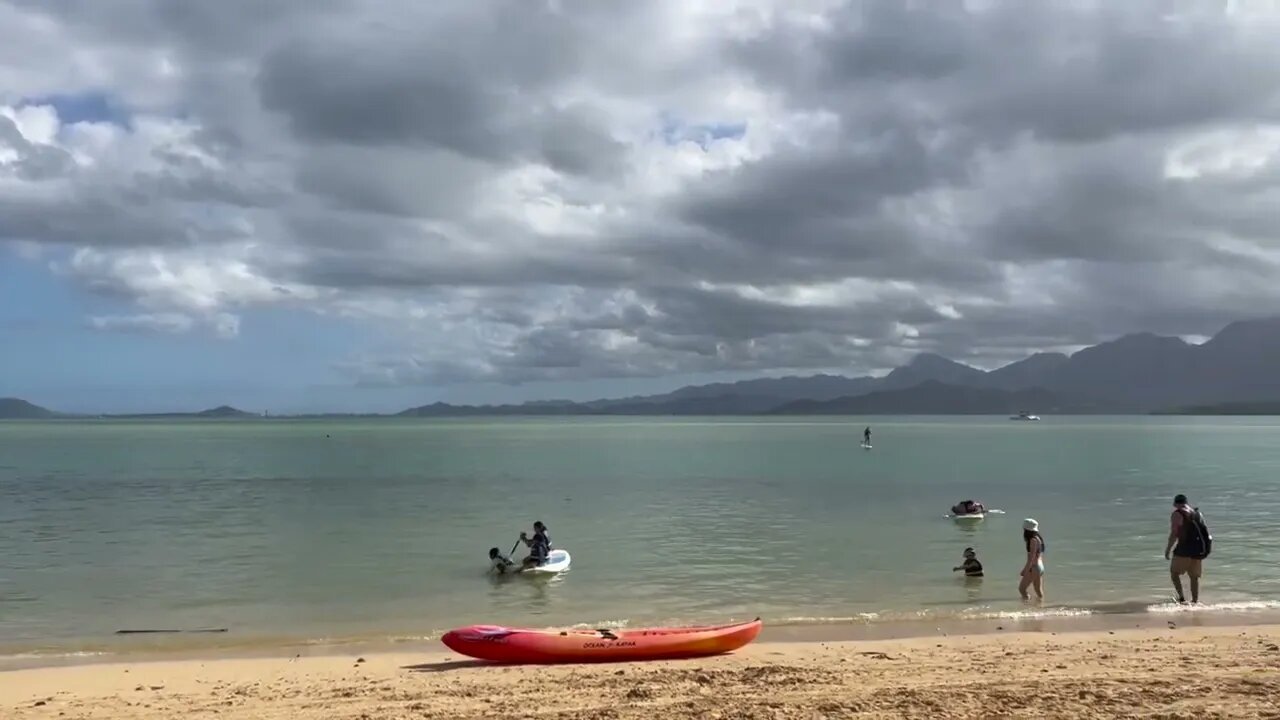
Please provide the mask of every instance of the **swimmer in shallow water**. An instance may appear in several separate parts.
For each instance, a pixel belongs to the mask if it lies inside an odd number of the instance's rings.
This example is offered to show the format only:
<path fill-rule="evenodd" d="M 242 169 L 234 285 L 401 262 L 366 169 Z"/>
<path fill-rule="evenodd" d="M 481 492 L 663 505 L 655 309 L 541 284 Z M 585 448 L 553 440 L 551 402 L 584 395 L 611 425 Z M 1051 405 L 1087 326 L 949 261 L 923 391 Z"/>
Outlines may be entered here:
<path fill-rule="evenodd" d="M 960 571 L 964 571 L 965 578 L 980 578 L 984 576 L 983 567 L 981 563 L 977 558 L 976 553 L 973 548 L 966 548 L 963 553 L 964 560 L 962 565 L 953 568 L 953 572 Z"/>

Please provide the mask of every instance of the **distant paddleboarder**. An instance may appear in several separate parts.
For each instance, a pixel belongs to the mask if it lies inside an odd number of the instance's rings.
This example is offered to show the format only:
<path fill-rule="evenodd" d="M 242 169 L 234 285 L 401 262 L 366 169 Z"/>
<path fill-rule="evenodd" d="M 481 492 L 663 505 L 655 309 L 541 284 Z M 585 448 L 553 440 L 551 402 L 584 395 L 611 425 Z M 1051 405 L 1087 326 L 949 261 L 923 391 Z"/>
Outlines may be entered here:
<path fill-rule="evenodd" d="M 871 431 L 870 427 L 866 427 L 864 431 L 864 437 L 863 444 L 869 446 L 871 445 Z"/>

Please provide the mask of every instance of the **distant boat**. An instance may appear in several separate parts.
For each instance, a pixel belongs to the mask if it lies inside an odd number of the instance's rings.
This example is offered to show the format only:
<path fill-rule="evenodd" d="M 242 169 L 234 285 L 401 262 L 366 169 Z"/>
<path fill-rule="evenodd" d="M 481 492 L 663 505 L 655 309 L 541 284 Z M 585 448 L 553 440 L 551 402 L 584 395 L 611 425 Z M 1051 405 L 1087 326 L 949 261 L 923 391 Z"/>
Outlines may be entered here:
<path fill-rule="evenodd" d="M 1027 411 L 1021 411 L 1016 415 L 1010 417 L 1010 420 L 1029 421 L 1037 421 L 1041 419 L 1038 415 L 1029 414 Z"/>

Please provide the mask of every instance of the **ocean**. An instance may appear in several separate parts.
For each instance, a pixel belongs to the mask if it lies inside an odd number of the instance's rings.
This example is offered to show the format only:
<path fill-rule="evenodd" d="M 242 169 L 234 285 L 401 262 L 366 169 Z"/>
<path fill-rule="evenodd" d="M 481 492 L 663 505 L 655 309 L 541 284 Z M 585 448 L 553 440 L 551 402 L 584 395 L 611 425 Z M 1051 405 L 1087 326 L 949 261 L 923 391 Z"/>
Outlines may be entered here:
<path fill-rule="evenodd" d="M 1274 558 L 1280 525 L 1280 418 L 1050 417 L 1031 423 L 991 417 L 763 418 L 556 418 L 425 420 L 0 422 L 0 656 L 11 658 L 162 650 L 431 640 L 450 627 L 478 623 L 549 627 L 697 623 L 763 617 L 767 626 L 936 622 L 1163 612 L 1172 595 L 1163 554 L 1173 494 L 1185 493 L 1202 509 L 1216 541 L 1204 577 L 1203 612 L 1244 615 L 1280 609 L 1280 578 Z M 572 570 L 550 581 L 486 576 L 490 546 L 506 552 L 535 519 L 547 523 L 554 543 L 572 554 Z M 1039 519 L 1047 545 L 1044 605 L 1024 605 L 1017 596 L 1023 517 Z M 975 527 L 961 527 L 945 516 L 953 503 L 969 497 L 1001 511 Z M 952 570 L 970 545 L 987 568 L 982 582 L 966 582 Z M 225 632 L 118 635 L 117 630 L 225 630 Z M 862 428 L 872 425 L 874 450 L 859 448 Z"/>

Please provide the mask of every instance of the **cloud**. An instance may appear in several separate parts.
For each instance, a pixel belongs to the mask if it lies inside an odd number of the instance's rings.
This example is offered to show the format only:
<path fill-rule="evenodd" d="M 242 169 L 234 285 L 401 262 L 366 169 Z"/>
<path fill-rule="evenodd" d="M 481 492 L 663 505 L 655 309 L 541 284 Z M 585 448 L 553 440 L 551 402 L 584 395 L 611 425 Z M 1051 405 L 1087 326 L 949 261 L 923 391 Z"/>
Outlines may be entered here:
<path fill-rule="evenodd" d="M 204 326 L 208 327 L 218 338 L 227 339 L 236 337 L 239 332 L 239 317 L 226 313 L 216 313 L 206 317 L 200 317 L 178 313 L 150 313 L 146 314 L 97 316 L 89 317 L 89 325 L 96 330 L 111 332 L 151 334 L 185 334 Z"/>
<path fill-rule="evenodd" d="M 1280 301 L 1275 209 L 1280 196 L 1280 87 L 1273 81 L 1280 13 L 1192 4 L 974 1 L 946 4 L 832 0 L 437 2 L 326 0 L 301 6 L 130 0 L 112 5 L 22 1 L 0 5 L 0 43 L 23 50 L 0 62 L 0 238 L 42 251 L 68 281 L 136 305 L 137 314 L 96 318 L 100 328 L 236 335 L 235 317 L 281 303 L 371 325 L 381 338 L 341 363 L 355 381 L 380 384 L 468 381 L 521 382 L 732 371 L 880 370 L 924 349 L 991 365 L 1041 348 L 1071 348 L 1135 330 L 1201 335 Z M 56 99 L 94 97 L 74 112 Z"/>

